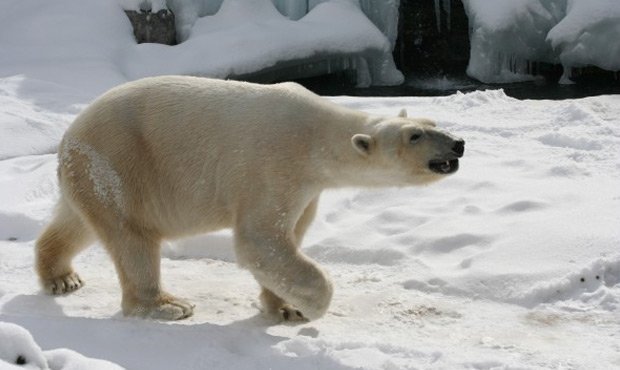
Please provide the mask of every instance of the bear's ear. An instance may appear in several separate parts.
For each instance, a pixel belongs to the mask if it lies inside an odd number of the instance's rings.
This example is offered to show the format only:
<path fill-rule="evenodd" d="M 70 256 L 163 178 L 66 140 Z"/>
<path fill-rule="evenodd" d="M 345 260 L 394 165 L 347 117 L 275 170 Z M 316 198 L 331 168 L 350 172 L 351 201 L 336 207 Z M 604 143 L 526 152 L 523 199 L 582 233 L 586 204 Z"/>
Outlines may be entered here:
<path fill-rule="evenodd" d="M 407 110 L 404 108 L 402 108 L 399 113 L 398 116 L 399 117 L 403 118 L 407 118 Z"/>
<path fill-rule="evenodd" d="M 368 156 L 372 150 L 374 142 L 373 138 L 371 136 L 363 134 L 356 134 L 351 138 L 351 142 L 355 150 L 359 153 L 364 156 Z"/>

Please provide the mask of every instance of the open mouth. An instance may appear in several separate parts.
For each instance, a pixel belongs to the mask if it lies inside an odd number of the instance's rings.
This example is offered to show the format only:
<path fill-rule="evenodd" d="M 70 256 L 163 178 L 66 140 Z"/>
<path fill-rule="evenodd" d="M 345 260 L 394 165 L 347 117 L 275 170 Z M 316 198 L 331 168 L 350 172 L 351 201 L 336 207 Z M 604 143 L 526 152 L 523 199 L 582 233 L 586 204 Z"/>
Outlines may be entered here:
<path fill-rule="evenodd" d="M 436 173 L 443 174 L 449 174 L 453 173 L 457 171 L 459 167 L 459 163 L 458 159 L 451 159 L 449 160 L 433 160 L 429 161 L 428 168 L 432 171 Z"/>

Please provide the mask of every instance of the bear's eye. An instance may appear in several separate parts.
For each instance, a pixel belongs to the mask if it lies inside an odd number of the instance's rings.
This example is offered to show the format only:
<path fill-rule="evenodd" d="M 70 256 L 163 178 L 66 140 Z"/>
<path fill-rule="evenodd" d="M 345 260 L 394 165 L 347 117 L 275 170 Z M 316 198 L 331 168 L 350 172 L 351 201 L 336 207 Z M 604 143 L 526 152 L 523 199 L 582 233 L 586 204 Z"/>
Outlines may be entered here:
<path fill-rule="evenodd" d="M 25 365 L 27 363 L 25 358 L 21 355 L 19 355 L 15 361 L 15 364 L 20 365 Z"/>
<path fill-rule="evenodd" d="M 419 133 L 415 133 L 411 135 L 410 139 L 410 143 L 416 143 L 422 136 L 423 135 Z"/>

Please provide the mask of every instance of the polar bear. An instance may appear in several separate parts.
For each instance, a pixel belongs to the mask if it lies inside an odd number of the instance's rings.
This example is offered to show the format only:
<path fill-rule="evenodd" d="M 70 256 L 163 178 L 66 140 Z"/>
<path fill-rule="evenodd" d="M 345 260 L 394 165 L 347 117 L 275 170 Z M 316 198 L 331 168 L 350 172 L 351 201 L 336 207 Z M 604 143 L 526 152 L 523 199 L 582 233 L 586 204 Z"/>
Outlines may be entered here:
<path fill-rule="evenodd" d="M 315 214 L 319 197 L 323 189 L 353 186 L 373 187 L 422 185 L 438 180 L 457 171 L 465 141 L 437 129 L 431 120 L 407 118 L 405 110 L 395 117 L 381 117 L 340 106 L 318 96 L 295 83 L 267 85 L 184 76 L 166 76 L 142 79 L 114 88 L 99 98 L 80 114 L 66 132 L 60 145 L 58 174 L 61 194 L 54 217 L 36 242 L 36 267 L 43 289 L 52 294 L 65 294 L 81 287 L 84 283 L 71 267 L 71 259 L 97 237 L 104 244 L 114 262 L 122 288 L 122 310 L 124 314 L 166 320 L 182 319 L 192 315 L 193 305 L 162 290 L 160 283 L 160 244 L 161 240 L 228 228 L 233 228 L 235 251 L 239 265 L 249 270 L 262 288 L 260 299 L 265 312 L 285 320 L 317 319 L 325 313 L 331 300 L 333 288 L 325 272 L 298 248 Z"/>

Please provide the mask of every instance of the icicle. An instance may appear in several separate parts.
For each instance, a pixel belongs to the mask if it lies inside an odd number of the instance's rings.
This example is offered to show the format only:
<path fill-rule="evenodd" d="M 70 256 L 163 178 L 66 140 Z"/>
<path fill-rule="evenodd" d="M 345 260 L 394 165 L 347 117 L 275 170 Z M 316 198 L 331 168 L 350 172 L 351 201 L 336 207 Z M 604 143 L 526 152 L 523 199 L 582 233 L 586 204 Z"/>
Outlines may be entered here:
<path fill-rule="evenodd" d="M 434 0 L 435 10 L 436 21 L 437 29 L 438 33 L 441 33 L 441 11 L 440 0 Z"/>
<path fill-rule="evenodd" d="M 533 62 L 529 60 L 526 60 L 527 64 L 527 74 L 533 75 L 534 74 L 533 71 Z"/>
<path fill-rule="evenodd" d="M 446 11 L 447 15 L 446 24 L 448 32 L 451 30 L 451 0 L 443 0 L 443 9 Z"/>
<path fill-rule="evenodd" d="M 282 14 L 286 16 L 292 20 L 297 20 L 303 17 L 308 11 L 308 3 L 297 0 L 272 0 L 272 2 L 280 12 Z"/>
<path fill-rule="evenodd" d="M 558 83 L 564 85 L 570 85 L 575 83 L 571 80 L 572 74 L 572 68 L 569 66 L 563 65 L 563 73 Z"/>

